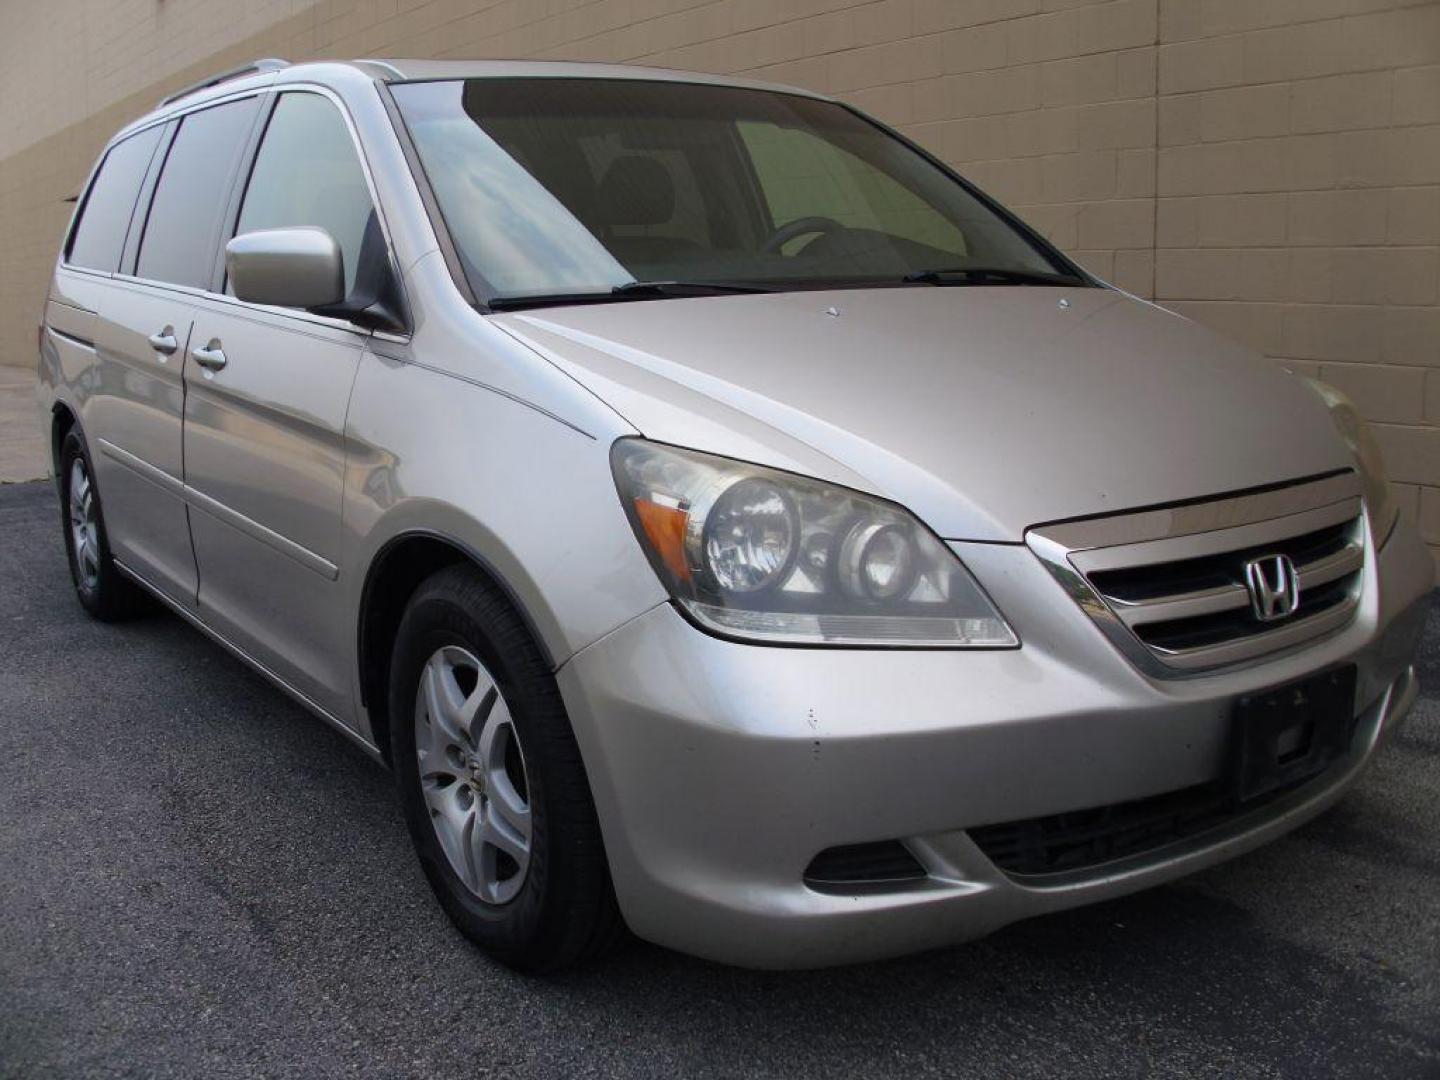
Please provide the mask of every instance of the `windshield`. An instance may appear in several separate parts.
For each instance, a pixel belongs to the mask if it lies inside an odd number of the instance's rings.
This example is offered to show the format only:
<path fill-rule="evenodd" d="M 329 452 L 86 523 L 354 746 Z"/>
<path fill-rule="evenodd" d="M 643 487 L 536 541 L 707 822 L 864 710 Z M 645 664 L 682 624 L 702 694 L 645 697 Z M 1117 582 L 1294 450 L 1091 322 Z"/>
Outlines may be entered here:
<path fill-rule="evenodd" d="M 843 106 L 787 93 L 664 81 L 549 78 L 501 78 L 396 85 L 393 90 L 473 291 L 486 300 L 577 294 L 609 295 L 643 281 L 768 288 L 894 284 L 978 268 L 984 283 L 1073 273 L 922 155 Z"/>

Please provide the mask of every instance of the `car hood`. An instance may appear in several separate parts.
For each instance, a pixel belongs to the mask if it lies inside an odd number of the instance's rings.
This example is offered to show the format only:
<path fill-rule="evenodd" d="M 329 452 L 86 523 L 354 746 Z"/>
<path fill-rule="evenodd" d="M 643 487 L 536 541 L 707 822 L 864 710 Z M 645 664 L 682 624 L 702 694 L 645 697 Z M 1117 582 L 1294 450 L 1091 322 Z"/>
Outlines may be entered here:
<path fill-rule="evenodd" d="M 1182 317 L 1110 289 L 1027 287 L 918 287 L 707 297 L 536 309 L 491 317 L 603 399 L 648 438 L 816 475 L 906 504 L 947 540 L 1016 541 L 1034 524 L 1220 494 L 1305 477 L 1352 464 L 1321 402 L 1300 380 Z"/>

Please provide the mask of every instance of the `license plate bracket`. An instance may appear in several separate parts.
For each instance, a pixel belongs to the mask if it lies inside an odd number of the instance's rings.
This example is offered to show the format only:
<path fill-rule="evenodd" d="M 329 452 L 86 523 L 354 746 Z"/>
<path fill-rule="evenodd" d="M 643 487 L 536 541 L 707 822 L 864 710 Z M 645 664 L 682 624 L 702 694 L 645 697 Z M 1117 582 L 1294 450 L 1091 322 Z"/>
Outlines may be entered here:
<path fill-rule="evenodd" d="M 1239 698 L 1232 711 L 1233 779 L 1235 796 L 1244 803 L 1318 774 L 1348 750 L 1355 730 L 1356 669 L 1353 665 L 1334 668 L 1281 687 Z"/>

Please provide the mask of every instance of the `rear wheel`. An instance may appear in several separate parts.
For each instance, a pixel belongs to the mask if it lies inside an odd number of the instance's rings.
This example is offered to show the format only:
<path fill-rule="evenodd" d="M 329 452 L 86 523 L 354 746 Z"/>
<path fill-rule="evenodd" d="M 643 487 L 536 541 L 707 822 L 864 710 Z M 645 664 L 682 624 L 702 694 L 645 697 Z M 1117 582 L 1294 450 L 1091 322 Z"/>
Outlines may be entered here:
<path fill-rule="evenodd" d="M 618 939 L 620 924 L 589 786 L 558 688 L 536 645 L 507 599 L 470 566 L 454 566 L 438 572 L 419 587 L 402 616 L 392 659 L 390 705 L 391 751 L 408 825 L 425 874 L 447 914 L 465 935 L 505 964 L 527 971 L 555 970 L 594 958 Z"/>
<path fill-rule="evenodd" d="M 77 430 L 71 429 L 62 442 L 60 461 L 60 490 L 65 544 L 73 583 L 82 606 L 94 617 L 103 621 L 119 621 L 146 612 L 150 601 L 139 588 L 120 573 L 111 556 L 99 493 L 95 483 L 93 465 L 83 438 Z"/>

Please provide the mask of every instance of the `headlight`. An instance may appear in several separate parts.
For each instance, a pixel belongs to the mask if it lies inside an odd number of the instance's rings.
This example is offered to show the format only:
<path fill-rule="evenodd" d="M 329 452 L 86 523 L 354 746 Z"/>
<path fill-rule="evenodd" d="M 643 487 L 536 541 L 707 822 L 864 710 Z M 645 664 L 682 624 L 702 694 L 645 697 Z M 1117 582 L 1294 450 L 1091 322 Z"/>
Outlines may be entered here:
<path fill-rule="evenodd" d="M 955 555 L 912 515 L 893 504 L 823 482 L 723 458 L 634 439 L 622 439 L 613 446 L 612 465 L 622 500 L 641 545 L 673 597 L 696 622 L 724 636 L 787 643 L 948 647 L 1015 647 L 1019 640 Z"/>
<path fill-rule="evenodd" d="M 1352 401 L 1339 390 L 1319 380 L 1306 377 L 1306 381 L 1324 401 L 1339 432 L 1355 456 L 1362 483 L 1363 497 L 1375 545 L 1379 545 L 1387 538 L 1398 516 L 1398 506 L 1393 499 L 1380 448 L 1371 430 Z"/>

